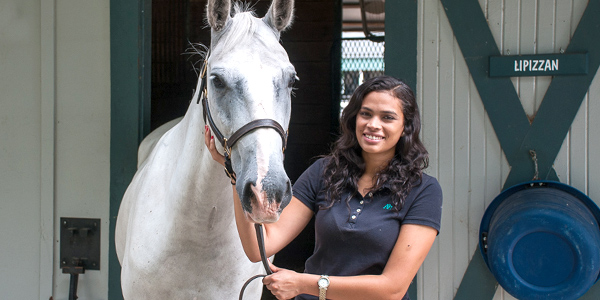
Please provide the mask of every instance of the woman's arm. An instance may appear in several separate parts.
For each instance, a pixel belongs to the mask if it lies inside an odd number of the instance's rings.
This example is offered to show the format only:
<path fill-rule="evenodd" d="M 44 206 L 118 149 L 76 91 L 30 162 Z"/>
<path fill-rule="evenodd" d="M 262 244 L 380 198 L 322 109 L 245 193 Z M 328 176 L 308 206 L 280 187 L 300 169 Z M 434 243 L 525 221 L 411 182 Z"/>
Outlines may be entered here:
<path fill-rule="evenodd" d="M 313 216 L 313 212 L 294 196 L 291 201 L 282 212 L 278 221 L 274 223 L 267 224 L 263 224 L 265 249 L 267 256 L 271 256 L 277 253 L 294 239 L 304 228 Z M 254 223 L 246 218 L 238 195 L 235 186 L 232 186 L 235 215 L 237 229 L 245 252 L 250 261 L 257 262 L 261 261 L 254 224 Z M 224 166 L 225 158 L 216 150 L 214 137 L 212 137 L 208 126 L 205 126 L 205 143 L 211 154 L 212 158 L 220 164 Z"/>
<path fill-rule="evenodd" d="M 266 255 L 270 256 L 277 253 L 286 246 L 301 232 L 311 219 L 313 214 L 311 210 L 307 207 L 294 196 L 291 201 L 281 214 L 280 218 L 276 223 L 263 224 L 265 249 Z M 241 203 L 239 200 L 234 187 L 234 200 L 237 229 L 245 252 L 248 258 L 253 262 L 257 262 L 261 261 L 260 253 L 259 251 L 254 223 L 246 218 L 242 210 Z"/>
<path fill-rule="evenodd" d="M 346 300 L 359 299 L 401 299 L 405 295 L 412 280 L 422 264 L 434 241 L 437 234 L 437 230 L 428 226 L 407 224 L 402 225 L 399 236 L 382 274 L 378 275 L 344 276 L 329 276 L 330 284 L 327 290 L 327 299 L 342 299 Z M 275 273 L 265 278 L 263 282 L 272 293 L 279 299 L 289 299 L 301 294 L 319 295 L 317 284 L 320 274 L 302 274 L 274 267 Z M 348 260 L 354 259 L 348 256 Z"/>

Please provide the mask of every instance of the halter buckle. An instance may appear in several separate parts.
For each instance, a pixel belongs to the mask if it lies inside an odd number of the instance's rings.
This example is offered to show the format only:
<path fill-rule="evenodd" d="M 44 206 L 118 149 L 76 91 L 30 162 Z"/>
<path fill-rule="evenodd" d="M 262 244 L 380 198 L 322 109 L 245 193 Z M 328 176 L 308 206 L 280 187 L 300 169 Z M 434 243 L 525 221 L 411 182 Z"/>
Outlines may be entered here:
<path fill-rule="evenodd" d="M 223 146 L 226 153 L 227 154 L 226 157 L 230 157 L 231 155 L 232 147 L 229 147 L 227 144 L 228 140 L 227 138 L 223 138 Z"/>
<path fill-rule="evenodd" d="M 231 184 L 234 185 L 236 184 L 236 178 L 237 180 L 236 174 L 233 169 L 232 166 L 230 157 L 228 153 L 226 153 L 225 158 L 224 166 L 224 170 L 226 174 L 230 179 L 231 180 Z"/>

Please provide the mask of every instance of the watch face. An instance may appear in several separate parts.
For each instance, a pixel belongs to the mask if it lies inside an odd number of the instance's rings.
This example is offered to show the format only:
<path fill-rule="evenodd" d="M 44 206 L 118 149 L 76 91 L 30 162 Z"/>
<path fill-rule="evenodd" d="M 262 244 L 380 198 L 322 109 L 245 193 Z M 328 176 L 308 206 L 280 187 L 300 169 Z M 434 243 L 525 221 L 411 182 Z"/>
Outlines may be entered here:
<path fill-rule="evenodd" d="M 320 278 L 322 279 L 319 279 L 318 283 L 319 287 L 328 287 L 328 280 L 324 278 Z"/>

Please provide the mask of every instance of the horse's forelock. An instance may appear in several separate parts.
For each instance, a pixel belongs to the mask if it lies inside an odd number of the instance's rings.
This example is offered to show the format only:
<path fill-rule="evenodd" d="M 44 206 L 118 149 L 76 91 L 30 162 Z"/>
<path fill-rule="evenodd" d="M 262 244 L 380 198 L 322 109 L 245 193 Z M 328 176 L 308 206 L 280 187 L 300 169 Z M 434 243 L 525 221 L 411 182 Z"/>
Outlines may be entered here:
<path fill-rule="evenodd" d="M 253 7 L 246 3 L 235 2 L 233 9 L 232 16 L 222 31 L 216 32 L 213 31 L 213 37 L 211 41 L 212 47 L 218 46 L 221 49 L 231 49 L 237 45 L 242 44 L 251 39 L 256 39 L 255 35 L 257 28 L 263 21 L 256 17 Z M 280 37 L 276 36 L 277 40 Z"/>
<path fill-rule="evenodd" d="M 242 2 L 235 1 L 233 5 L 233 15 L 240 13 L 247 12 L 249 12 L 253 14 L 254 16 L 254 7 L 250 3 Z"/>
<path fill-rule="evenodd" d="M 224 29 L 216 34 L 211 41 L 211 45 L 213 48 L 217 47 L 224 47 L 221 49 L 231 49 L 237 44 L 241 44 L 248 40 L 253 36 L 256 29 L 256 25 L 254 21 L 255 20 L 250 13 L 240 13 L 230 20 Z"/>

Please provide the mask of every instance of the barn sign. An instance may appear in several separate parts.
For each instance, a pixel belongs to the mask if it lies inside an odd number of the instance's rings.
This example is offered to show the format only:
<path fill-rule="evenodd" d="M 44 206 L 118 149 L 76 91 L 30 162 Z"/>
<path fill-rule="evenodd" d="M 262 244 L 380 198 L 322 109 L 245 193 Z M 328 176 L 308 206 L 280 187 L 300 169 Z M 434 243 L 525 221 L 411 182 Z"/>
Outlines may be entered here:
<path fill-rule="evenodd" d="M 576 53 L 574 54 L 557 54 L 535 55 L 494 56 L 489 56 L 489 77 L 495 77 L 532 76 L 576 75 L 588 74 L 588 53 Z"/>

